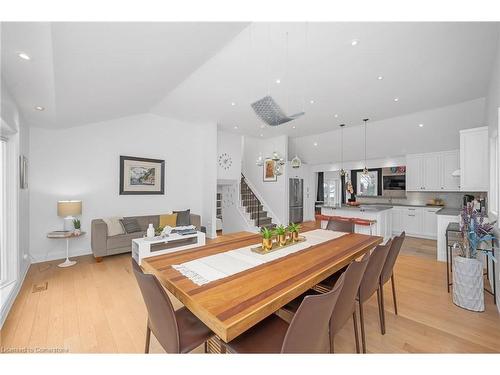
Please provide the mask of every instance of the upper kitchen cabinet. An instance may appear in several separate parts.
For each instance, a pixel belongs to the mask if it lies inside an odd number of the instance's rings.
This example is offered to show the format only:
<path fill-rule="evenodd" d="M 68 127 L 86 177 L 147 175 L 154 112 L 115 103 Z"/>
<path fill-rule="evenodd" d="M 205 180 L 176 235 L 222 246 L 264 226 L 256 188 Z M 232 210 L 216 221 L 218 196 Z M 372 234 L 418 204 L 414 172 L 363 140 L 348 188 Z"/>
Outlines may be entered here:
<path fill-rule="evenodd" d="M 407 191 L 459 191 L 459 178 L 451 176 L 454 170 L 458 169 L 459 163 L 459 150 L 453 150 L 451 151 L 437 152 L 422 154 L 417 154 L 407 155 L 406 176 L 407 181 L 406 188 Z"/>
<path fill-rule="evenodd" d="M 480 127 L 478 128 L 468 129 L 460 131 L 460 181 L 461 191 L 474 191 L 481 192 L 488 191 L 488 173 L 489 169 L 488 164 L 488 127 Z"/>

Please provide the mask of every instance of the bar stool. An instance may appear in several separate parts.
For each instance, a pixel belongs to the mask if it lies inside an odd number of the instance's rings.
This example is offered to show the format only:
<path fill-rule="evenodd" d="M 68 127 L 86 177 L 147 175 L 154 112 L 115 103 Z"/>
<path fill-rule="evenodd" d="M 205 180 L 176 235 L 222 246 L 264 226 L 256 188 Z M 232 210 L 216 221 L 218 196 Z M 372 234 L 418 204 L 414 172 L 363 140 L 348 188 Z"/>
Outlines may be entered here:
<path fill-rule="evenodd" d="M 376 220 L 371 220 L 354 218 L 353 217 L 352 221 L 355 225 L 368 226 L 369 226 L 370 234 L 371 236 L 373 232 L 373 226 L 376 222 Z"/>

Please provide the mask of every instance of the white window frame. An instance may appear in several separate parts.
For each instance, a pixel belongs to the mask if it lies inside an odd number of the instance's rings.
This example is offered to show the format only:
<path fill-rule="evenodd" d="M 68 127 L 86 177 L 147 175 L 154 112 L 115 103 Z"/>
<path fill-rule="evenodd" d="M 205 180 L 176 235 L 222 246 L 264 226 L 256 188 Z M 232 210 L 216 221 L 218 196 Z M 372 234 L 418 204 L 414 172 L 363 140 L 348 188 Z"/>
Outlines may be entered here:
<path fill-rule="evenodd" d="M 488 208 L 489 214 L 494 220 L 498 219 L 499 207 L 499 177 L 500 179 L 499 170 L 500 165 L 499 152 L 499 142 L 498 131 L 495 131 L 490 138 L 490 186 Z"/>
<path fill-rule="evenodd" d="M 368 174 L 374 173 L 376 181 L 375 186 L 375 194 L 373 195 L 369 195 L 363 194 L 360 192 L 361 180 L 363 175 L 363 171 L 357 171 L 356 174 L 356 182 L 357 180 L 356 189 L 357 191 L 355 192 L 356 196 L 363 197 L 375 197 L 379 194 L 378 190 L 379 180 L 378 182 L 379 176 L 378 171 L 373 170 L 369 170 Z"/>

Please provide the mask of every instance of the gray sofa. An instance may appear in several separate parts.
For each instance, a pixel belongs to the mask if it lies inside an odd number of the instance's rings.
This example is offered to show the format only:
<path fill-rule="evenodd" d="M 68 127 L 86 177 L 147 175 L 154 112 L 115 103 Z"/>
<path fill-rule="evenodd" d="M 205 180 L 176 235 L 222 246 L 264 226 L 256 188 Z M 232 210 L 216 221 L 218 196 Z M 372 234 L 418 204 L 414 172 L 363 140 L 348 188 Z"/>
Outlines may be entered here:
<path fill-rule="evenodd" d="M 108 236 L 107 224 L 101 219 L 93 219 L 91 222 L 91 246 L 93 254 L 97 261 L 100 262 L 104 256 L 118 254 L 127 252 L 131 252 L 131 241 L 134 239 L 143 237 L 149 224 L 152 223 L 155 228 L 159 226 L 159 215 L 154 215 L 152 216 L 139 216 L 129 217 L 137 219 L 137 221 L 142 231 L 128 234 L 127 233 L 114 236 Z M 190 219 L 191 225 L 195 225 L 198 231 L 201 229 L 201 216 L 194 214 L 190 214 Z"/>

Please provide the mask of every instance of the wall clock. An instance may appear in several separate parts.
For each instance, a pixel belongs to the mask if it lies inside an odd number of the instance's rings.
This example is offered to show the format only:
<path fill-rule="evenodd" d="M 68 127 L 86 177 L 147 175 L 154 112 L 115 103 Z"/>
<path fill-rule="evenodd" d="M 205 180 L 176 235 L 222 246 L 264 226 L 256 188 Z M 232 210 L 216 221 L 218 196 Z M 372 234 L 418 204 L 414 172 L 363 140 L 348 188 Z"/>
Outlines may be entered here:
<path fill-rule="evenodd" d="M 226 170 L 229 170 L 232 165 L 232 159 L 229 154 L 225 153 L 223 153 L 219 156 L 218 161 L 218 163 L 220 167 Z"/>

